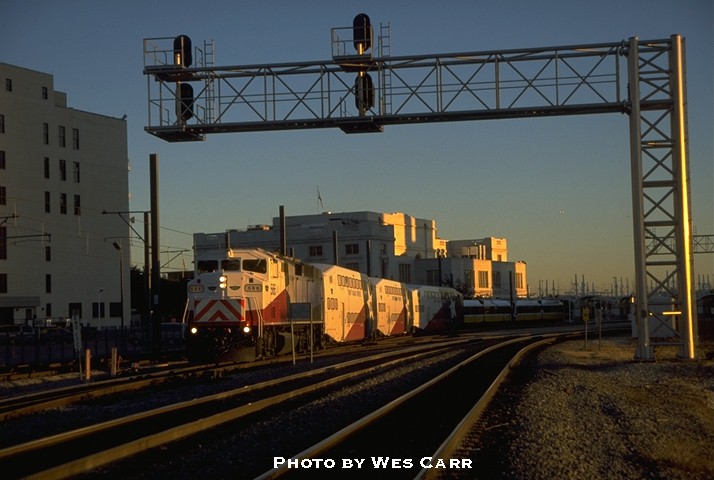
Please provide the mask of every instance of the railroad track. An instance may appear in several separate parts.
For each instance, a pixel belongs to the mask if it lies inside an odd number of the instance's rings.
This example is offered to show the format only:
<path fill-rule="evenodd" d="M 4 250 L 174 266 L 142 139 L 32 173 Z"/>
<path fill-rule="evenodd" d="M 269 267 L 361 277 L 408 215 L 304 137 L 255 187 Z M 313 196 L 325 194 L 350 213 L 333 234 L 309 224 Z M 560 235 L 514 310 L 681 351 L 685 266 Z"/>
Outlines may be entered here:
<path fill-rule="evenodd" d="M 448 436 L 443 424 L 452 430 L 456 424 L 474 422 L 464 419 L 474 403 L 484 406 L 495 388 L 483 395 L 498 376 L 505 376 L 504 367 L 486 368 L 499 362 L 509 366 L 516 351 L 537 338 L 548 337 L 548 341 L 564 334 L 528 336 L 509 341 L 502 339 L 485 341 L 475 337 L 463 337 L 420 344 L 415 342 L 403 352 L 394 351 L 285 377 L 140 413 L 13 446 L 0 450 L 0 471 L 11 472 L 10 478 L 65 478 L 93 471 L 121 477 L 129 477 L 143 470 L 174 468 L 177 472 L 166 474 L 176 479 L 196 477 L 193 467 L 205 472 L 205 462 L 213 463 L 213 453 L 226 447 L 213 447 L 215 438 L 240 432 L 244 437 L 225 441 L 238 452 L 228 452 L 230 477 L 247 478 L 270 478 L 297 472 L 279 468 L 266 472 L 257 468 L 271 466 L 276 452 L 288 459 L 310 459 L 325 452 L 359 458 L 356 452 L 371 453 L 362 458 L 370 459 L 376 450 L 373 443 L 360 447 L 359 434 L 350 433 L 351 427 L 356 432 L 375 428 L 367 438 L 389 438 L 384 432 L 394 431 L 407 432 L 410 438 L 437 438 L 440 442 Z M 429 378 L 424 387 L 414 386 L 415 399 L 410 401 L 408 394 L 373 407 L 360 396 L 350 401 L 350 405 L 365 403 L 364 408 L 382 412 L 375 415 L 363 413 L 349 421 L 357 425 L 350 427 L 321 418 L 325 407 L 317 406 L 317 414 L 287 421 L 298 424 L 297 434 L 283 431 L 283 427 L 267 427 L 267 433 L 254 433 L 254 426 L 269 422 L 271 417 L 288 412 L 301 412 L 304 405 L 373 377 L 385 374 L 401 364 L 410 374 L 446 348 L 467 350 L 485 350 L 449 369 L 451 377 L 474 367 L 477 372 L 455 381 L 450 388 L 437 386 L 450 380 Z M 441 419 L 442 431 L 412 434 L 416 418 L 420 424 L 443 398 L 461 397 L 466 385 L 477 394 L 458 409 L 451 404 L 437 410 L 461 413 L 464 417 Z M 379 450 L 381 458 L 411 458 L 415 465 L 422 458 L 446 458 L 449 447 L 445 441 L 443 445 L 419 446 L 420 451 L 429 452 L 417 458 L 414 446 L 407 452 Z M 394 418 L 389 409 L 409 412 L 406 419 L 388 426 L 382 419 Z M 274 447 L 271 451 L 262 446 L 278 437 L 289 438 L 288 446 Z M 320 427 L 324 437 L 316 438 L 312 422 L 324 423 Z M 264 450 L 262 459 L 252 456 L 256 449 Z M 335 441 L 336 429 L 346 440 Z M 482 385 L 478 387 L 470 385 L 478 377 Z M 428 469 L 420 475 L 426 477 L 435 470 Z M 408 478 L 413 478 L 415 469 L 409 469 Z M 319 445 L 314 453 L 308 445 Z M 399 478 L 390 470 L 389 478 Z M 203 452 L 203 444 L 212 445 Z M 332 470 L 329 477 L 341 472 Z M 322 444 L 330 438 L 328 448 Z M 62 452 L 61 460 L 57 459 L 57 452 Z M 497 347 L 485 348 L 497 342 Z"/>
<path fill-rule="evenodd" d="M 21 416 L 53 408 L 65 407 L 77 402 L 86 401 L 157 386 L 167 382 L 173 382 L 180 379 L 216 378 L 242 371 L 259 368 L 268 365 L 279 365 L 291 362 L 291 358 L 286 356 L 249 363 L 233 363 L 198 365 L 177 364 L 173 365 L 165 364 L 142 369 L 141 373 L 78 384 L 0 398 L 0 422 Z M 357 352 L 364 353 L 369 351 L 377 352 L 389 349 L 385 342 L 374 342 L 368 345 L 349 345 L 321 351 L 313 355 L 317 358 L 341 355 Z M 414 339 L 405 337 L 396 341 L 404 345 L 413 344 L 423 344 L 444 341 L 434 337 Z M 300 361 L 304 360 L 308 355 L 300 355 Z M 390 348 L 394 348 L 394 340 Z"/>
<path fill-rule="evenodd" d="M 290 458 L 274 458 L 274 468 L 258 476 L 255 480 L 266 480 L 276 478 L 304 478 L 307 473 L 312 478 L 335 478 L 348 465 L 351 471 L 359 470 L 360 476 L 418 479 L 438 478 L 438 474 L 446 469 L 467 469 L 476 468 L 469 459 L 461 459 L 452 457 L 461 440 L 475 424 L 511 368 L 529 350 L 554 341 L 558 338 L 554 335 L 548 338 L 536 337 L 523 337 L 505 341 L 482 350 L 425 383 Z"/>
<path fill-rule="evenodd" d="M 347 383 L 401 363 L 416 362 L 456 345 L 471 343 L 473 339 L 465 338 L 414 346 L 398 351 L 392 351 L 331 366 L 260 383 L 139 413 L 39 439 L 0 450 L 0 471 L 11 472 L 10 478 L 65 478 L 83 473 L 161 445 L 187 437 L 267 409 L 273 409 L 303 396 L 319 394 L 320 391 L 334 389 L 336 385 Z"/>
<path fill-rule="evenodd" d="M 64 407 L 80 401 L 85 401 L 136 390 L 157 385 L 180 378 L 217 375 L 221 367 L 201 365 L 160 368 L 149 372 L 79 384 L 5 397 L 0 399 L 0 422 L 32 413 L 53 408 Z"/>

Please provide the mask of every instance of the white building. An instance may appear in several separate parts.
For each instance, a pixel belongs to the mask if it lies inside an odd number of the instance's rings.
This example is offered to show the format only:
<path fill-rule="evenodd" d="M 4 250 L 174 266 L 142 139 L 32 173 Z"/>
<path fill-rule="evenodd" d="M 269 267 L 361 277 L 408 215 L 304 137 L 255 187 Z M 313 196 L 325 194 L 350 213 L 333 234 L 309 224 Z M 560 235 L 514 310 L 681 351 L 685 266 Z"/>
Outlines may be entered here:
<path fill-rule="evenodd" d="M 99 327 L 121 325 L 123 316 L 127 326 L 130 310 L 128 225 L 117 215 L 102 212 L 128 212 L 128 171 L 127 128 L 125 120 L 67 108 L 66 94 L 54 91 L 52 75 L 0 63 L 0 323 L 12 323 L 62 321 L 76 315 L 86 324 Z"/>
<path fill-rule="evenodd" d="M 285 235 L 288 254 L 311 263 L 335 263 L 371 276 L 392 279 L 400 282 L 431 285 L 450 284 L 472 295 L 512 297 L 527 296 L 526 262 L 507 262 L 507 239 L 491 237 L 479 240 L 456 241 L 452 255 L 452 242 L 438 238 L 435 220 L 420 219 L 403 213 L 385 213 L 362 211 L 285 217 Z M 194 246 L 196 259 L 206 252 L 233 247 L 259 247 L 271 251 L 280 250 L 280 218 L 274 218 L 272 224 L 251 226 L 245 231 L 231 230 L 220 233 L 194 233 Z"/>
<path fill-rule="evenodd" d="M 468 240 L 450 240 L 448 244 L 448 255 L 458 257 L 481 259 L 488 259 L 501 262 L 508 262 L 508 254 L 507 239 L 503 238 L 487 237 L 482 239 Z"/>

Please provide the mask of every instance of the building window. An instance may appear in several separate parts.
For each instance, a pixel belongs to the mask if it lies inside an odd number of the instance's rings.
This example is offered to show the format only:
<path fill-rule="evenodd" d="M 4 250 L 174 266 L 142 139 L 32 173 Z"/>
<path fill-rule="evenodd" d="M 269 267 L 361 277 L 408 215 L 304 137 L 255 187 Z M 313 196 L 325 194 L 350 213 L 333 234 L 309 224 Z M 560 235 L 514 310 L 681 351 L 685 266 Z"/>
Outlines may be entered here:
<path fill-rule="evenodd" d="M 426 284 L 429 285 L 433 285 L 437 286 L 441 285 L 441 279 L 439 275 L 439 271 L 437 270 L 427 270 L 426 275 Z"/>
<path fill-rule="evenodd" d="M 478 271 L 478 287 L 481 288 L 488 288 L 489 286 L 489 278 L 488 271 Z"/>
<path fill-rule="evenodd" d="M 6 153 L 4 150 L 0 150 L 0 169 L 6 169 Z"/>
<path fill-rule="evenodd" d="M 524 285 L 523 273 L 516 272 L 516 288 L 521 289 L 525 288 Z"/>
<path fill-rule="evenodd" d="M 51 196 L 50 192 L 46 191 L 45 192 L 45 212 L 47 213 L 51 213 Z"/>
<path fill-rule="evenodd" d="M 79 148 L 79 130 L 75 128 L 72 130 L 73 134 L 73 149 L 78 150 Z"/>
<path fill-rule="evenodd" d="M 7 227 L 2 226 L 1 228 L 0 226 L 0 259 L 5 260 L 7 259 Z"/>
<path fill-rule="evenodd" d="M 492 271 L 492 282 L 493 288 L 502 288 L 503 286 L 501 282 L 501 272 L 494 271 L 493 273 Z"/>
<path fill-rule="evenodd" d="M 52 278 L 51 274 L 46 274 L 45 277 L 45 292 L 47 293 L 51 293 L 52 289 Z"/>
<path fill-rule="evenodd" d="M 110 317 L 121 317 L 123 316 L 123 312 L 122 303 L 120 302 L 110 302 L 109 307 L 109 313 Z"/>
<path fill-rule="evenodd" d="M 345 247 L 345 253 L 348 255 L 352 255 L 359 254 L 359 244 L 346 244 Z"/>
<path fill-rule="evenodd" d="M 7 274 L 3 273 L 0 273 L 0 293 L 8 293 L 8 279 Z"/>
<path fill-rule="evenodd" d="M 399 264 L 399 280 L 400 282 L 404 282 L 406 283 L 411 282 L 411 266 L 408 264 Z"/>
<path fill-rule="evenodd" d="M 60 193 L 60 213 L 63 214 L 67 214 L 67 194 L 65 193 Z"/>
<path fill-rule="evenodd" d="M 51 318 L 52 316 L 52 305 L 51 303 L 47 303 L 45 307 L 45 314 L 47 318 Z"/>
<path fill-rule="evenodd" d="M 42 99 L 47 100 L 48 98 L 48 88 L 43 86 L 41 90 L 42 98 Z"/>
<path fill-rule="evenodd" d="M 45 123 L 43 123 L 43 142 L 45 145 L 49 145 L 49 124 Z"/>
<path fill-rule="evenodd" d="M 104 318 L 105 316 L 105 303 L 103 302 L 93 302 L 92 305 L 92 314 L 93 318 Z"/>
<path fill-rule="evenodd" d="M 310 246 L 309 249 L 309 256 L 314 257 L 319 257 L 323 256 L 323 247 L 320 245 L 316 246 Z"/>
<path fill-rule="evenodd" d="M 61 147 L 65 147 L 66 145 L 66 131 L 64 126 L 58 126 L 58 134 L 59 146 Z"/>
<path fill-rule="evenodd" d="M 80 215 L 81 213 L 81 200 L 80 195 L 74 195 L 74 215 Z"/>
<path fill-rule="evenodd" d="M 12 92 L 12 79 L 6 78 L 5 84 L 6 86 L 6 91 L 11 92 Z"/>
<path fill-rule="evenodd" d="M 66 181 L 67 177 L 67 174 L 66 161 L 61 159 L 59 161 L 59 166 L 60 180 L 65 181 Z"/>
<path fill-rule="evenodd" d="M 0 114 L 0 133 L 5 133 L 5 119 L 4 115 Z"/>
<path fill-rule="evenodd" d="M 50 158 L 48 157 L 44 157 L 44 177 L 45 179 L 49 179 L 50 177 Z"/>
<path fill-rule="evenodd" d="M 79 162 L 75 161 L 74 163 L 73 161 L 73 179 L 75 183 L 80 183 L 80 166 Z"/>
<path fill-rule="evenodd" d="M 80 303 L 69 303 L 68 307 L 68 311 L 69 311 L 71 316 L 74 317 L 81 318 L 82 316 L 82 304 Z"/>
<path fill-rule="evenodd" d="M 4 186 L 0 186 L 0 205 L 5 205 L 7 204 L 6 193 L 6 187 Z"/>
<path fill-rule="evenodd" d="M 51 262 L 51 247 L 49 246 L 45 246 L 45 260 L 49 262 L 50 260 Z"/>

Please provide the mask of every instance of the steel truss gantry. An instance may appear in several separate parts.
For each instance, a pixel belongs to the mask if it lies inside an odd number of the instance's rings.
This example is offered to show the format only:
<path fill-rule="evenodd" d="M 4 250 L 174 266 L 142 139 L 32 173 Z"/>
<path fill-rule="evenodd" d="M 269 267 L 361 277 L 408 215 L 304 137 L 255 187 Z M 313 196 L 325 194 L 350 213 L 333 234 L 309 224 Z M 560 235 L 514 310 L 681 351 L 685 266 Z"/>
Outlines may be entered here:
<path fill-rule="evenodd" d="M 214 66 L 212 43 L 194 51 L 197 66 L 186 66 L 176 60 L 172 37 L 144 40 L 144 72 L 147 77 L 149 114 L 147 132 L 170 142 L 204 140 L 207 134 L 338 127 L 347 133 L 380 132 L 388 125 L 621 112 L 630 117 L 630 145 L 636 274 L 636 310 L 638 339 L 636 359 L 654 359 L 654 347 L 663 344 L 679 346 L 679 357 L 695 358 L 696 312 L 693 285 L 690 198 L 688 176 L 684 39 L 677 34 L 667 39 L 644 41 L 634 38 L 622 42 L 511 50 L 391 57 L 382 46 L 390 43 L 380 36 L 375 57 L 371 51 L 350 55 L 345 48 L 336 49 L 333 31 L 333 59 L 328 61 L 229 66 Z M 355 99 L 365 94 L 356 77 L 375 74 L 372 94 L 374 101 L 367 105 Z M 186 99 L 181 84 L 197 85 L 194 95 Z M 663 341 L 661 324 L 668 330 Z"/>

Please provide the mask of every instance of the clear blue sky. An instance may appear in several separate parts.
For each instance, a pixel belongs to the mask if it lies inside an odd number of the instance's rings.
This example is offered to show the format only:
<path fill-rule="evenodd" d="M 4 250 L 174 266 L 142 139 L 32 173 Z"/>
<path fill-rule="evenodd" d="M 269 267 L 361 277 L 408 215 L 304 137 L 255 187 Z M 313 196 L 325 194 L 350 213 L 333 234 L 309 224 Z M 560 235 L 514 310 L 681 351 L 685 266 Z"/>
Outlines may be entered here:
<path fill-rule="evenodd" d="M 538 119 L 486 121 L 389 127 L 380 135 L 347 135 L 338 130 L 220 134 L 209 136 L 205 142 L 170 144 L 147 134 L 147 80 L 143 73 L 142 39 L 187 34 L 197 43 L 215 40 L 217 66 L 330 59 L 330 28 L 350 26 L 355 13 L 366 12 L 374 24 L 391 23 L 392 56 L 623 41 L 632 36 L 656 40 L 677 33 L 686 37 L 689 111 L 690 167 L 694 225 L 698 234 L 714 234 L 713 203 L 713 5 L 711 0 L 667 0 L 351 1 L 180 1 L 0 0 L 0 61 L 55 75 L 55 89 L 67 93 L 69 107 L 117 117 L 128 114 L 131 210 L 149 209 L 149 154 L 160 155 L 162 249 L 191 249 L 193 232 L 217 232 L 271 221 L 283 204 L 289 216 L 316 213 L 318 185 L 326 208 L 332 211 L 402 211 L 420 218 L 435 218 L 440 238 L 459 239 L 493 236 L 508 238 L 510 260 L 526 260 L 531 291 L 537 291 L 540 280 L 566 291 L 577 273 L 599 288 L 608 288 L 614 276 L 634 286 L 628 118 L 620 114 Z M 695 255 L 695 273 L 714 279 L 714 255 Z M 140 250 L 135 250 L 134 262 L 142 262 Z M 182 258 L 190 269 L 190 253 Z"/>

